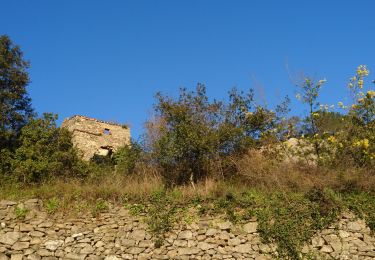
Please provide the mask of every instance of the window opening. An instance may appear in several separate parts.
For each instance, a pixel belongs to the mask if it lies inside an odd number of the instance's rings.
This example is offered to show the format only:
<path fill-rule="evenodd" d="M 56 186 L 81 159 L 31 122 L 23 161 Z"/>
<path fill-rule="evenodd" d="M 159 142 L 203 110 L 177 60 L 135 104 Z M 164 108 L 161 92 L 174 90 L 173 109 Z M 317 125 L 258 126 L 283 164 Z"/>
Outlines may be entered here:
<path fill-rule="evenodd" d="M 104 130 L 104 134 L 106 135 L 110 135 L 111 134 L 110 129 L 106 128 Z"/>

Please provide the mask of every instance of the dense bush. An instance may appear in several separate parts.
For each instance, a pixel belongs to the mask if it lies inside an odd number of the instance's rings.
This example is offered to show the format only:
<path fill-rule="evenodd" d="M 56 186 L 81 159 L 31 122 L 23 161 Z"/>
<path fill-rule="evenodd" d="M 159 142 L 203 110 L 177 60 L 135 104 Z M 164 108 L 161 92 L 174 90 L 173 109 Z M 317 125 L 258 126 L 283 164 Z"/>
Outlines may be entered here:
<path fill-rule="evenodd" d="M 41 118 L 31 119 L 29 123 L 23 127 L 19 138 L 20 146 L 16 149 L 11 162 L 11 170 L 8 177 L 19 180 L 26 183 L 43 181 L 55 177 L 73 176 L 78 177 L 83 177 L 86 173 L 84 164 L 79 158 L 76 151 L 73 147 L 71 139 L 71 135 L 67 130 L 56 127 L 57 116 L 52 114 L 45 113 Z"/>
<path fill-rule="evenodd" d="M 182 89 L 177 99 L 157 94 L 157 103 L 155 107 L 159 120 L 157 137 L 152 144 L 153 157 L 162 168 L 162 173 L 167 184 L 181 184 L 189 182 L 193 183 L 207 176 L 225 177 L 232 174 L 233 166 L 230 162 L 230 156 L 241 154 L 251 147 L 259 146 L 261 139 L 277 132 L 278 113 L 286 109 L 282 106 L 275 112 L 264 107 L 256 106 L 251 89 L 248 94 L 233 89 L 229 94 L 229 102 L 219 101 L 210 101 L 206 94 L 206 89 L 204 85 L 198 84 L 195 92 Z"/>
<path fill-rule="evenodd" d="M 116 152 L 113 156 L 113 160 L 116 165 L 116 171 L 125 174 L 133 174 L 135 170 L 137 162 L 140 162 L 144 153 L 143 148 L 140 144 L 133 140 L 132 140 L 130 144 L 120 148 Z"/>

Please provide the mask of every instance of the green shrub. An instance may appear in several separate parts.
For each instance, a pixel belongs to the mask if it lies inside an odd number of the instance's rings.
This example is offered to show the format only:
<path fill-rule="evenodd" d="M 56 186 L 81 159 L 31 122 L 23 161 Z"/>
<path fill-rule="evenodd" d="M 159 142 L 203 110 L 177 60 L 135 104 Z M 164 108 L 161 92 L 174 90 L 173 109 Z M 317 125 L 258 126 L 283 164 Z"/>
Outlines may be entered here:
<path fill-rule="evenodd" d="M 278 119 L 277 113 L 260 106 L 254 104 L 252 90 L 247 95 L 234 89 L 229 92 L 229 102 L 215 100 L 211 102 L 207 97 L 205 86 L 198 84 L 195 92 L 181 89 L 179 97 L 175 99 L 157 93 L 157 103 L 155 107 L 159 120 L 157 136 L 152 145 L 153 159 L 161 166 L 167 185 L 193 183 L 209 175 L 220 177 L 234 173 L 234 167 L 228 157 L 245 151 L 250 147 L 255 145 L 261 138 L 275 132 L 277 127 Z"/>
<path fill-rule="evenodd" d="M 12 166 L 13 153 L 8 149 L 6 148 L 0 150 L 0 177 L 4 180 L 10 178 L 10 176 L 9 176 L 11 172 Z"/>
<path fill-rule="evenodd" d="M 353 192 L 351 193 L 345 194 L 344 197 L 345 204 L 348 208 L 349 209 L 354 212 L 361 218 L 365 219 L 367 225 L 368 225 L 372 232 L 375 232 L 375 195 L 367 192 Z"/>
<path fill-rule="evenodd" d="M 25 183 L 40 182 L 55 177 L 68 177 L 66 176 L 82 177 L 87 174 L 85 165 L 78 156 L 76 151 L 73 146 L 71 139 L 71 135 L 67 130 L 56 127 L 57 115 L 49 114 L 45 113 L 42 118 L 32 119 L 27 125 L 22 128 L 20 138 L 19 136 L 20 147 L 16 149 L 12 163 L 12 167 L 14 178 Z"/>
<path fill-rule="evenodd" d="M 277 247 L 278 257 L 282 259 L 301 259 L 301 248 L 317 231 L 323 229 L 335 221 L 340 210 L 340 206 L 336 206 L 335 203 L 329 195 L 322 191 L 318 190 L 313 190 L 305 196 L 297 194 L 276 194 L 266 198 L 263 207 L 257 208 L 256 215 L 259 223 L 258 230 L 265 243 L 276 243 Z"/>
<path fill-rule="evenodd" d="M 26 208 L 17 206 L 15 210 L 16 218 L 20 219 L 24 219 L 29 210 Z"/>
<path fill-rule="evenodd" d="M 145 205 L 141 204 L 127 204 L 126 203 L 125 208 L 129 209 L 130 214 L 136 216 L 140 215 L 141 214 L 146 212 L 146 208 Z"/>
<path fill-rule="evenodd" d="M 105 200 L 101 199 L 98 199 L 92 209 L 92 213 L 95 217 L 99 215 L 99 214 L 108 210 L 109 208 L 108 204 Z"/>
<path fill-rule="evenodd" d="M 45 208 L 46 206 L 47 213 L 52 214 L 56 212 L 60 205 L 60 202 L 58 198 L 54 197 L 52 198 L 47 201 Z"/>
<path fill-rule="evenodd" d="M 134 172 L 137 162 L 141 161 L 143 150 L 140 144 L 132 140 L 130 145 L 126 145 L 117 150 L 115 154 L 113 155 L 113 159 L 117 167 L 116 169 L 117 171 L 118 172 L 126 174 L 130 174 L 134 173 Z"/>
<path fill-rule="evenodd" d="M 153 193 L 150 197 L 150 205 L 147 212 L 147 222 L 149 226 L 151 232 L 153 232 L 156 238 L 155 244 L 161 245 L 164 237 L 164 233 L 170 230 L 173 226 L 176 221 L 177 204 L 174 200 L 169 198 L 165 190 L 161 190 Z"/>

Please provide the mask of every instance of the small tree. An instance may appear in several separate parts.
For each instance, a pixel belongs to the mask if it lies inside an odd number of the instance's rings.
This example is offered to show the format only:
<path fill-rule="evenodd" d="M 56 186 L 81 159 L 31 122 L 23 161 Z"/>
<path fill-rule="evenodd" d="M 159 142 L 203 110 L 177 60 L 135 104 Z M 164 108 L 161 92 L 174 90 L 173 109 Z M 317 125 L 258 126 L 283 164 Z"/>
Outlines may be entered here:
<path fill-rule="evenodd" d="M 308 105 L 309 110 L 309 114 L 307 118 L 308 124 L 308 132 L 310 133 L 315 152 L 318 159 L 320 158 L 320 142 L 318 137 L 319 131 L 316 118 L 320 115 L 318 111 L 319 105 L 318 98 L 320 89 L 327 80 L 320 80 L 317 82 L 306 76 L 303 81 L 300 85 L 297 85 L 300 91 L 297 94 L 297 99 Z"/>
<path fill-rule="evenodd" d="M 156 95 L 158 102 L 155 108 L 158 114 L 166 124 L 161 125 L 159 138 L 155 144 L 155 157 L 164 170 L 163 173 L 168 185 L 185 183 L 189 181 L 193 184 L 196 181 L 207 175 L 209 171 L 209 162 L 214 160 L 217 155 L 218 147 L 220 142 L 218 134 L 217 127 L 221 119 L 221 114 L 222 104 L 219 102 L 210 103 L 206 95 L 206 88 L 202 85 L 198 85 L 195 92 L 190 92 L 185 89 L 181 89 L 178 100 L 163 96 L 159 93 Z"/>
<path fill-rule="evenodd" d="M 155 107 L 159 124 L 157 134 L 153 134 L 153 156 L 161 167 L 167 184 L 179 184 L 189 182 L 193 184 L 197 181 L 209 175 L 223 176 L 232 174 L 234 169 L 231 164 L 230 156 L 238 155 L 259 144 L 261 139 L 269 133 L 275 130 L 277 119 L 276 113 L 263 107 L 254 105 L 252 89 L 246 94 L 233 89 L 229 92 L 229 102 L 213 100 L 209 102 L 204 85 L 198 84 L 196 91 L 189 91 L 181 89 L 179 97 L 175 99 L 159 94 L 157 96 L 157 103 Z"/>

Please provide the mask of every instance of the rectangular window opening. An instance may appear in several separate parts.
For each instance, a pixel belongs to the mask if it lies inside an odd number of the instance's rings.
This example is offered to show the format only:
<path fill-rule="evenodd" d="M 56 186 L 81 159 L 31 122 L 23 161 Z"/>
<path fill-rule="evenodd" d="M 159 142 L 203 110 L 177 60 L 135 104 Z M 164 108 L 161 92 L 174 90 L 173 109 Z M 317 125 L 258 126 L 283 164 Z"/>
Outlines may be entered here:
<path fill-rule="evenodd" d="M 110 135 L 111 134 L 110 129 L 105 128 L 104 131 L 105 136 L 106 135 Z"/>

